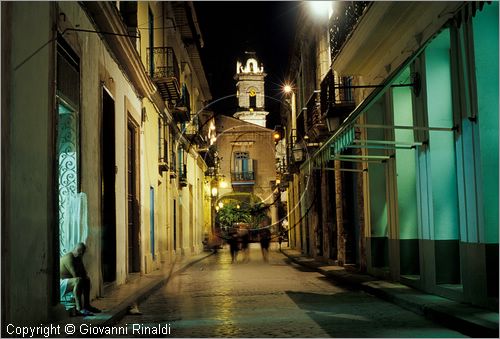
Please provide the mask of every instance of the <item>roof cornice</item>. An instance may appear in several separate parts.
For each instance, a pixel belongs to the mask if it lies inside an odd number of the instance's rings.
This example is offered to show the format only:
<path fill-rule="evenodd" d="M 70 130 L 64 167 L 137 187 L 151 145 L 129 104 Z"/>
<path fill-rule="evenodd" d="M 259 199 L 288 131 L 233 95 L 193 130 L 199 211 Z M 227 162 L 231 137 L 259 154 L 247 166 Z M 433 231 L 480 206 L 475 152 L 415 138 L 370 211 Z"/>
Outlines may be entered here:
<path fill-rule="evenodd" d="M 138 92 L 143 97 L 147 97 L 156 104 L 162 111 L 164 107 L 164 102 L 157 102 L 158 97 L 154 95 L 157 90 L 153 83 L 147 74 L 137 51 L 134 47 L 120 16 L 113 2 L 101 1 L 89 1 L 83 3 L 83 7 L 91 17 L 97 27 L 99 32 L 105 32 L 116 33 L 120 35 L 108 34 L 102 34 L 102 38 L 108 45 L 114 56 L 124 70 Z"/>

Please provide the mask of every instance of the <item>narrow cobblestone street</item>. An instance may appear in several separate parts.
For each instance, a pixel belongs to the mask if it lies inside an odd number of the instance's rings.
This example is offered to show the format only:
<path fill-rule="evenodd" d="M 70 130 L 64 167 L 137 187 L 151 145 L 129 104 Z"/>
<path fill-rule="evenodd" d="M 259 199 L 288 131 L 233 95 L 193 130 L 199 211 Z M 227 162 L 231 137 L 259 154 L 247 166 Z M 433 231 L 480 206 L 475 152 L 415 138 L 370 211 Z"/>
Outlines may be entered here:
<path fill-rule="evenodd" d="M 138 307 L 143 315 L 126 315 L 116 327 L 127 327 L 127 336 L 142 336 L 139 332 L 133 332 L 133 326 L 153 328 L 159 324 L 170 327 L 170 337 L 463 337 L 460 333 L 443 328 L 413 313 L 363 292 L 347 290 L 334 285 L 319 274 L 292 263 L 283 255 L 275 250 L 271 251 L 269 262 L 264 262 L 257 243 L 251 247 L 249 262 L 244 262 L 240 252 L 237 264 L 232 264 L 229 252 L 227 248 L 188 268 L 171 279 L 168 284 L 151 296 Z M 152 337 L 151 333 L 143 333 L 145 337 Z"/>

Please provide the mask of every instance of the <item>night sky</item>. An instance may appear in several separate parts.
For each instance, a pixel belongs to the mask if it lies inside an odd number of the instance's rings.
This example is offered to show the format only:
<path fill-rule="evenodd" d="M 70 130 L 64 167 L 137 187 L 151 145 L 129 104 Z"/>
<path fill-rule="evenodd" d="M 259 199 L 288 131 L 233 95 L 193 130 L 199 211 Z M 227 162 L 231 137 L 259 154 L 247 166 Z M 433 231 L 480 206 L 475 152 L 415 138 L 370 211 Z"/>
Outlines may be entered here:
<path fill-rule="evenodd" d="M 281 86 L 285 80 L 286 72 L 291 46 L 294 38 L 298 8 L 301 2 L 275 1 L 225 1 L 221 2 L 203 1 L 194 2 L 198 20 L 204 42 L 204 47 L 201 51 L 202 60 L 211 91 L 213 100 L 236 93 L 236 82 L 233 78 L 236 71 L 236 60 L 243 59 L 245 51 L 255 51 L 259 61 L 263 63 L 264 70 L 267 74 L 265 85 L 266 95 L 281 100 Z M 275 125 L 279 124 L 279 103 L 272 99 L 266 98 L 266 110 L 270 112 L 267 118 L 267 127 L 273 129 Z M 210 107 L 218 114 L 224 114 L 232 116 L 236 109 L 237 103 L 236 98 L 232 97 Z"/>

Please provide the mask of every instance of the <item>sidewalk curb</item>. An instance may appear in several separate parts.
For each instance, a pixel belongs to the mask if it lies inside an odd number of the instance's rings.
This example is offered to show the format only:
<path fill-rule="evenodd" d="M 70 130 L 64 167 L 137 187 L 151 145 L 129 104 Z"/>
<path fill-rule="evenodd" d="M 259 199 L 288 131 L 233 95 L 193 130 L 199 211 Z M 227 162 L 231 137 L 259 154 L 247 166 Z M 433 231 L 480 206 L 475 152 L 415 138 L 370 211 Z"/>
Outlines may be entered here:
<path fill-rule="evenodd" d="M 475 318 L 465 311 L 479 309 L 443 298 L 447 302 L 447 306 L 439 305 L 429 301 L 417 301 L 415 296 L 407 295 L 403 292 L 397 293 L 380 285 L 385 284 L 397 285 L 388 281 L 383 281 L 369 275 L 343 270 L 336 271 L 326 270 L 316 265 L 317 261 L 299 254 L 295 255 L 289 252 L 285 249 L 280 252 L 295 263 L 312 269 L 337 282 L 343 287 L 345 286 L 354 287 L 380 298 L 393 303 L 401 307 L 418 314 L 449 328 L 471 337 L 487 337 L 498 338 L 499 334 L 498 322 L 496 323 L 475 317 Z M 416 291 L 410 287 L 402 285 L 408 291 Z M 427 293 L 418 291 L 423 295 Z M 307 260 L 301 260 L 302 257 Z"/>
<path fill-rule="evenodd" d="M 122 319 L 127 313 L 129 307 L 135 303 L 139 303 L 143 301 L 163 286 L 167 284 L 171 278 L 177 274 L 182 272 L 188 268 L 214 254 L 211 253 L 196 259 L 191 260 L 176 270 L 173 269 L 179 264 L 176 262 L 172 265 L 167 275 L 158 281 L 154 281 L 144 287 L 136 293 L 128 297 L 109 312 L 113 315 L 98 325 L 100 326 L 112 326 Z"/>

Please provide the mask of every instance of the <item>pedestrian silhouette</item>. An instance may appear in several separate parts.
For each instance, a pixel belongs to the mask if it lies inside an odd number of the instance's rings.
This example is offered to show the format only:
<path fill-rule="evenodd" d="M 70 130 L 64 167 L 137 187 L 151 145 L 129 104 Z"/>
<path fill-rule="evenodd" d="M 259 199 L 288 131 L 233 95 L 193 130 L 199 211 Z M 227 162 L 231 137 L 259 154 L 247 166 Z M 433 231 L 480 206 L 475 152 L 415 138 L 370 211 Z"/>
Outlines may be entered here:
<path fill-rule="evenodd" d="M 268 263 L 269 249 L 271 234 L 269 228 L 265 228 L 261 230 L 260 235 L 260 240 L 261 248 L 263 259 L 266 263 L 267 261 Z"/>
<path fill-rule="evenodd" d="M 248 262 L 249 260 L 249 247 L 250 237 L 249 230 L 244 228 L 242 229 L 241 230 L 241 247 L 243 254 L 243 262 Z"/>
<path fill-rule="evenodd" d="M 239 245 L 237 232 L 233 231 L 229 234 L 228 244 L 229 243 L 232 262 L 232 263 L 236 263 L 237 261 L 237 254 Z"/>
<path fill-rule="evenodd" d="M 281 250 L 281 246 L 284 238 L 283 233 L 280 232 L 278 239 L 279 247 L 280 252 Z"/>

